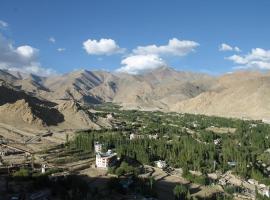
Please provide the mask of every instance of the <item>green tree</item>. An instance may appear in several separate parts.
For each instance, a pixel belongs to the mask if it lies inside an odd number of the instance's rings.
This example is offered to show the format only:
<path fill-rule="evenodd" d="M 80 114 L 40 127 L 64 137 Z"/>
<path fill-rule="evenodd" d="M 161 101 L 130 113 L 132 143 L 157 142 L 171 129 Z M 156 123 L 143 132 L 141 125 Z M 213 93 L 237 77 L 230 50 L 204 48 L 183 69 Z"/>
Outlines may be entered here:
<path fill-rule="evenodd" d="M 177 184 L 174 189 L 173 192 L 177 200 L 184 199 L 186 199 L 187 194 L 188 190 L 187 189 L 184 185 L 178 184 Z"/>
<path fill-rule="evenodd" d="M 153 189 L 153 185 L 155 180 L 153 176 L 150 176 L 149 178 L 149 182 L 151 190 Z"/>
<path fill-rule="evenodd" d="M 28 169 L 22 168 L 21 169 L 13 173 L 13 177 L 20 178 L 26 178 L 30 176 L 30 173 Z"/>

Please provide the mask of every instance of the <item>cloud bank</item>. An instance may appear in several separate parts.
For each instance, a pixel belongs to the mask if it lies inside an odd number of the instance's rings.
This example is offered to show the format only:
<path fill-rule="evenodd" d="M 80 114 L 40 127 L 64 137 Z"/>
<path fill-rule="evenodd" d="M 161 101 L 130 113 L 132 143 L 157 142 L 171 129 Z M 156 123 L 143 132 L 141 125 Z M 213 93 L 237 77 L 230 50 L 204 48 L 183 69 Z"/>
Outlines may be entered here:
<path fill-rule="evenodd" d="M 139 46 L 135 49 L 133 51 L 134 54 L 143 54 L 141 55 L 149 54 L 153 54 L 161 56 L 161 55 L 176 56 L 184 56 L 195 50 L 195 48 L 199 46 L 200 45 L 196 42 L 187 40 L 180 40 L 176 38 L 172 38 L 174 39 L 170 39 L 167 45 L 160 46 L 154 45 L 143 46 Z"/>
<path fill-rule="evenodd" d="M 270 69 L 270 50 L 266 50 L 261 48 L 255 48 L 251 50 L 251 52 L 245 55 L 239 56 L 241 55 L 233 55 L 229 57 L 225 58 L 232 61 L 239 66 L 235 67 L 237 68 L 243 68 L 241 69 L 250 68 L 261 69 L 263 70 L 268 69 L 266 70 Z"/>
<path fill-rule="evenodd" d="M 194 51 L 200 45 L 197 42 L 188 40 L 180 40 L 176 38 L 173 38 L 169 40 L 167 45 L 158 46 L 154 44 L 146 46 L 139 46 L 132 50 L 132 54 L 122 60 L 121 63 L 122 67 L 116 70 L 118 72 L 122 72 L 132 74 L 138 74 L 146 72 L 163 66 L 167 66 L 167 62 L 163 58 L 168 56 L 181 57 L 185 56 Z"/>

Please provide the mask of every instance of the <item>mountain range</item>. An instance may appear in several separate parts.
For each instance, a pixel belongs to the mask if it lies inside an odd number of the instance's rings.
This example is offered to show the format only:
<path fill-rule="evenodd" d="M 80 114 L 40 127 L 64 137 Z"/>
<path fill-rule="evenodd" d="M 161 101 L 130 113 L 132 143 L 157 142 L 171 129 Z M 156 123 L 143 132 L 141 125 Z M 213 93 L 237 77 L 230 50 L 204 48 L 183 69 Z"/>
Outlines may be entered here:
<path fill-rule="evenodd" d="M 206 74 L 180 71 L 167 67 L 161 67 L 143 74 L 135 75 L 120 73 L 113 73 L 102 71 L 93 71 L 81 70 L 61 75 L 46 77 L 5 70 L 0 70 L 0 113 L 1 111 L 0 123 L 20 124 L 33 126 L 54 126 L 66 128 L 86 128 L 92 127 L 97 128 L 100 123 L 106 123 L 105 119 L 97 118 L 91 113 L 95 111 L 81 109 L 86 105 L 98 104 L 106 102 L 112 102 L 120 105 L 125 109 L 156 110 L 167 112 L 182 112 L 230 117 L 253 119 L 270 119 L 270 74 L 253 71 L 240 71 L 219 76 L 211 76 Z"/>

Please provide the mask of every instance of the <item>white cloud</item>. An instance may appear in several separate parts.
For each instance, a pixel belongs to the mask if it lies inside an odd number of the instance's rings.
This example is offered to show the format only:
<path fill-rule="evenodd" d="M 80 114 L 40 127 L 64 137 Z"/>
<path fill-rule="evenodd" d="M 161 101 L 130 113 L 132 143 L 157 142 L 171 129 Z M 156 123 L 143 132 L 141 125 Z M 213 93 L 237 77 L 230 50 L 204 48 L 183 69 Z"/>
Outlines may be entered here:
<path fill-rule="evenodd" d="M 239 68 L 249 68 L 266 69 L 270 69 L 270 50 L 266 50 L 261 48 L 254 48 L 256 49 L 252 49 L 250 53 L 247 54 L 242 56 L 238 55 L 233 55 L 229 57 L 225 58 L 232 61 L 239 66 L 236 67 Z"/>
<path fill-rule="evenodd" d="M 57 51 L 60 52 L 66 51 L 66 49 L 64 48 L 58 48 Z"/>
<path fill-rule="evenodd" d="M 225 43 L 222 43 L 219 47 L 219 51 L 231 51 L 240 52 L 241 50 L 239 47 L 235 46 L 234 47 Z"/>
<path fill-rule="evenodd" d="M 126 50 L 124 49 L 119 47 L 115 41 L 111 39 L 105 39 L 103 38 L 98 41 L 99 40 L 93 40 L 89 39 L 83 42 L 83 47 L 89 55 L 110 55 L 115 54 L 122 53 Z"/>
<path fill-rule="evenodd" d="M 160 46 L 154 45 L 143 46 L 139 46 L 135 49 L 133 51 L 134 54 L 140 54 L 145 55 L 149 54 L 162 55 L 183 56 L 184 56 L 188 54 L 189 53 L 194 51 L 197 46 L 198 48 L 199 44 L 197 42 L 188 40 L 180 40 L 176 38 L 172 38 L 174 39 L 170 39 L 167 45 Z"/>
<path fill-rule="evenodd" d="M 156 55 L 151 54 L 147 55 L 132 55 L 128 57 L 127 57 L 121 61 L 122 67 L 116 70 L 118 72 L 120 72 L 132 74 L 138 74 L 151 70 L 155 69 L 159 67 L 165 66 L 167 65 L 165 61 Z"/>
<path fill-rule="evenodd" d="M 121 61 L 122 67 L 121 67 L 115 71 L 119 72 L 123 72 L 133 74 L 138 74 L 146 72 L 163 66 L 167 66 L 166 61 L 162 58 L 165 56 L 172 56 L 181 57 L 185 56 L 190 53 L 195 51 L 195 49 L 200 45 L 197 42 L 188 40 L 180 40 L 176 38 L 173 38 L 169 40 L 167 45 L 163 45 L 159 46 L 155 45 L 139 46 L 135 49 L 133 49 L 133 53 Z"/>
<path fill-rule="evenodd" d="M 48 40 L 49 42 L 54 43 L 56 42 L 56 39 L 54 37 L 50 37 Z"/>
<path fill-rule="evenodd" d="M 25 46 L 21 46 L 17 47 L 16 51 L 18 54 L 19 55 L 23 58 L 29 59 L 33 59 L 38 53 L 38 50 L 28 45 L 23 45 Z"/>
<path fill-rule="evenodd" d="M 38 54 L 39 50 L 28 45 L 18 46 L 19 47 L 14 47 L 11 41 L 10 41 L 2 35 L 0 33 L 0 69 L 4 69 L 29 73 L 32 73 L 45 76 L 55 73 L 53 69 L 43 68 L 39 62 L 38 61 Z"/>
<path fill-rule="evenodd" d="M 235 46 L 234 49 L 236 52 L 241 52 L 241 49 L 239 47 Z"/>
<path fill-rule="evenodd" d="M 2 20 L 0 20 L 0 29 L 3 28 L 7 28 L 8 27 L 8 23 Z"/>

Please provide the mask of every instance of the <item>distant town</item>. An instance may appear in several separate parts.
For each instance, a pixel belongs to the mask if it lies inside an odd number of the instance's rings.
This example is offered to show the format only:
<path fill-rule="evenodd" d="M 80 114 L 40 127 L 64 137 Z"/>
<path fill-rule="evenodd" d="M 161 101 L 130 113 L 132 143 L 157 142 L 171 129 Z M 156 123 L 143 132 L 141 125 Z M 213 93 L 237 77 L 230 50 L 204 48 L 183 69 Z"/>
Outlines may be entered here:
<path fill-rule="evenodd" d="M 269 187 L 270 183 L 270 125 L 260 121 L 253 121 L 177 113 L 166 113 L 151 111 L 121 110 L 119 106 L 109 103 L 95 106 L 95 115 L 104 117 L 111 121 L 113 127 L 108 129 L 92 130 L 83 130 L 72 134 L 64 133 L 64 142 L 34 152 L 27 149 L 27 145 L 22 144 L 41 143 L 46 137 L 50 137 L 55 133 L 51 132 L 40 134 L 33 138 L 29 138 L 20 144 L 7 140 L 3 135 L 0 139 L 0 171 L 1 175 L 0 182 L 0 199 L 29 199 L 33 200 L 58 199 L 173 199 L 270 199 Z"/>

